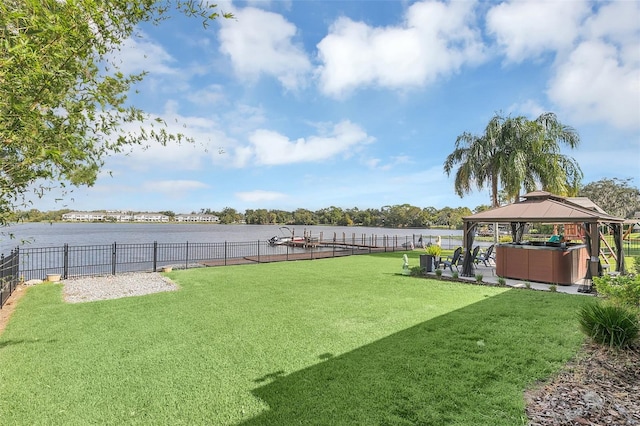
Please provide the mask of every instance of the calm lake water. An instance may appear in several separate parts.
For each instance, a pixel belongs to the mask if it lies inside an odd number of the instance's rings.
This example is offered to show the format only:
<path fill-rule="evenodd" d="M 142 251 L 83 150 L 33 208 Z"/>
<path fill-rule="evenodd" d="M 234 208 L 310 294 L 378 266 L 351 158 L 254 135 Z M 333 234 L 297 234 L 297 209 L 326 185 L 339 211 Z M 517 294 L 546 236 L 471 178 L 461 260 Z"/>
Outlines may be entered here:
<path fill-rule="evenodd" d="M 164 224 L 142 223 L 26 223 L 13 225 L 0 229 L 0 253 L 7 253 L 15 247 L 52 247 L 65 245 L 101 245 L 116 242 L 120 244 L 141 243 L 182 243 L 186 242 L 203 243 L 265 241 L 276 235 L 281 236 L 286 235 L 286 230 L 281 231 L 279 225 L 231 225 L 209 224 Z M 319 237 L 322 232 L 324 239 L 332 238 L 335 232 L 340 239 L 345 234 L 346 238 L 366 236 L 409 237 L 413 235 L 442 236 L 444 244 L 448 236 L 460 238 L 463 231 L 451 230 L 409 229 L 397 229 L 362 227 L 302 226 L 288 226 L 298 236 L 310 231 L 312 237 Z"/>

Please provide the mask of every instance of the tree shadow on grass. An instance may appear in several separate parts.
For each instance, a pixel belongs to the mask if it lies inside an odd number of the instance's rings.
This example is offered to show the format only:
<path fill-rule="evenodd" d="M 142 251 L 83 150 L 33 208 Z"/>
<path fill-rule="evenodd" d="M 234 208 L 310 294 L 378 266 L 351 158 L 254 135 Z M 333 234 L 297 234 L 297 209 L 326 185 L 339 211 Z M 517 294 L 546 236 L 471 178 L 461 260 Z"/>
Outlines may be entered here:
<path fill-rule="evenodd" d="M 534 381 L 548 376 L 574 354 L 582 340 L 577 328 L 575 313 L 583 299 L 516 290 L 506 292 L 402 331 L 342 355 L 327 358 L 323 362 L 285 376 L 278 375 L 274 381 L 255 389 L 253 393 L 268 404 L 269 410 L 243 423 L 249 425 L 316 424 L 320 425 L 385 424 L 460 425 L 501 424 L 510 425 L 527 423 L 524 417 L 523 390 Z M 530 326 L 536 319 L 550 316 L 556 320 L 544 323 L 543 329 Z"/>

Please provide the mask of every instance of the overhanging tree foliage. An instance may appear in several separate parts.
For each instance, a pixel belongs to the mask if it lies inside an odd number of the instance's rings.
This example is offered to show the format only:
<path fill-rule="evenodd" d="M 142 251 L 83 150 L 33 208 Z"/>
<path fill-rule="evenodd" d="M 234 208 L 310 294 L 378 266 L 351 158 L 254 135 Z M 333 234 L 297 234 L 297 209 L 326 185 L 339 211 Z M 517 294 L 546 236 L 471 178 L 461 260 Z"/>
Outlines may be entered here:
<path fill-rule="evenodd" d="M 631 185 L 633 179 L 629 178 L 625 179 L 613 178 L 614 179 L 605 178 L 598 181 L 592 182 L 581 188 L 579 195 L 586 197 L 602 208 L 608 213 L 615 216 L 623 218 L 631 218 L 636 212 L 640 212 L 640 189 Z"/>
<path fill-rule="evenodd" d="M 136 144 L 159 143 L 185 139 L 182 135 L 168 133 L 160 119 L 150 125 L 148 115 L 138 108 L 127 103 L 127 94 L 131 87 L 143 78 L 144 74 L 125 74 L 120 71 L 117 61 L 110 60 L 125 40 L 135 35 L 136 26 L 143 22 L 160 23 L 173 9 L 201 19 L 205 27 L 208 22 L 219 17 L 214 5 L 190 0 L 113 0 L 105 1 L 83 0 L 3 0 L 0 5 L 0 224 L 6 224 L 12 211 L 24 204 L 26 193 L 33 190 L 41 197 L 54 182 L 64 185 L 92 185 L 106 156 Z M 140 123 L 140 130 L 129 134 L 122 128 L 125 123 Z"/>

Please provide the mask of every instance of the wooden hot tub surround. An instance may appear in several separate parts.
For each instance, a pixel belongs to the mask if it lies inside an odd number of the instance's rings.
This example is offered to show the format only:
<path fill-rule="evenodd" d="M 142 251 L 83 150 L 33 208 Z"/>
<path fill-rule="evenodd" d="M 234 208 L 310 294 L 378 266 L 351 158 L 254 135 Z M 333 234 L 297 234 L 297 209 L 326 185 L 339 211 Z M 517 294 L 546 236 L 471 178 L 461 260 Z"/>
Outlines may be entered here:
<path fill-rule="evenodd" d="M 571 285 L 584 278 L 587 272 L 587 265 L 589 257 L 585 244 L 569 243 L 565 244 L 541 242 L 524 242 L 517 244 L 501 244 L 496 247 L 496 275 L 507 278 L 561 285 Z"/>

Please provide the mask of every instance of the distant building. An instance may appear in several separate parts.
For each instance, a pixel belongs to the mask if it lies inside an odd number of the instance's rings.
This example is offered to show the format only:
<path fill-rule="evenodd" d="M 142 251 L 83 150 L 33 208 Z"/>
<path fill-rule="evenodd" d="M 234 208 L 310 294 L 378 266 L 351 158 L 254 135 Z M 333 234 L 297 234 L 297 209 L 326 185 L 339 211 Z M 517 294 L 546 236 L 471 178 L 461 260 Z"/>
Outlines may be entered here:
<path fill-rule="evenodd" d="M 83 222 L 98 221 L 104 221 L 106 213 L 102 212 L 80 212 L 77 211 L 73 212 L 66 213 L 62 215 L 62 220 L 67 221 L 79 221 Z"/>
<path fill-rule="evenodd" d="M 131 214 L 117 213 L 108 213 L 106 216 L 107 220 L 115 221 L 120 222 L 128 222 L 132 221 L 133 217 Z"/>
<path fill-rule="evenodd" d="M 132 217 L 135 222 L 169 222 L 169 216 L 163 214 L 157 213 L 143 213 L 141 214 L 137 214 Z"/>
<path fill-rule="evenodd" d="M 62 221 L 79 222 L 94 222 L 98 221 L 115 222 L 169 222 L 169 216 L 158 213 L 145 213 L 133 215 L 129 213 L 125 212 L 110 211 L 106 212 L 80 212 L 79 211 L 62 214 Z"/>
<path fill-rule="evenodd" d="M 219 217 L 214 215 L 200 214 L 177 214 L 174 219 L 177 222 L 204 222 L 215 223 L 219 222 Z"/>

